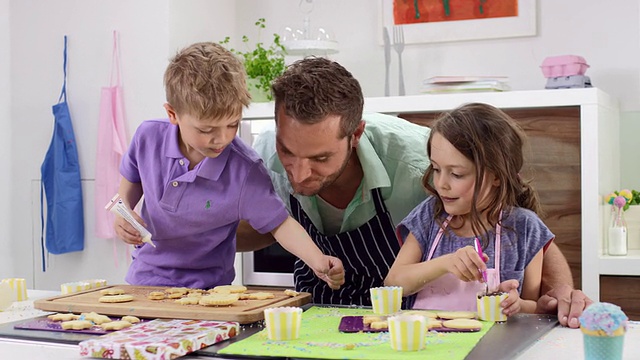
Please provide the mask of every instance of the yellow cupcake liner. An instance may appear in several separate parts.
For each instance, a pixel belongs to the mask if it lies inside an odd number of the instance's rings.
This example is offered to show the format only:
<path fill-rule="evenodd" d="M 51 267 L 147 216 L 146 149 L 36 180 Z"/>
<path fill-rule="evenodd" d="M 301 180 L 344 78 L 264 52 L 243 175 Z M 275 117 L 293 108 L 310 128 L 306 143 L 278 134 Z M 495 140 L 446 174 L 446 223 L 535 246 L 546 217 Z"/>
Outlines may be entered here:
<path fill-rule="evenodd" d="M 417 351 L 425 348 L 425 338 L 427 330 L 427 318 L 420 315 L 399 315 L 388 318 L 388 323 L 390 343 L 392 349 L 398 351 Z"/>
<path fill-rule="evenodd" d="M 403 291 L 402 287 L 378 287 L 370 289 L 371 299 L 373 311 L 376 314 L 386 315 L 398 312 L 401 308 Z"/>
<path fill-rule="evenodd" d="M 302 309 L 298 307 L 279 307 L 277 308 L 269 308 L 264 310 L 265 322 L 268 339 L 278 341 L 299 339 L 302 316 Z"/>
<path fill-rule="evenodd" d="M 507 317 L 502 311 L 500 304 L 503 301 L 508 297 L 508 293 L 503 293 L 496 295 L 491 295 L 483 296 L 477 299 L 477 309 L 478 317 L 480 320 L 496 322 L 502 322 L 507 321 Z"/>
<path fill-rule="evenodd" d="M 107 281 L 104 279 L 90 279 L 86 280 L 79 281 L 81 282 L 85 282 L 90 284 L 90 289 L 93 289 L 102 287 L 107 285 Z"/>
<path fill-rule="evenodd" d="M 81 282 L 73 282 L 65 283 L 61 284 L 61 293 L 64 294 L 69 294 L 91 289 L 91 284 L 88 282 L 83 281 Z"/>
<path fill-rule="evenodd" d="M 11 289 L 15 294 L 16 301 L 23 301 L 28 299 L 27 295 L 26 280 L 23 278 L 7 278 L 2 280 L 2 282 L 8 283 Z"/>

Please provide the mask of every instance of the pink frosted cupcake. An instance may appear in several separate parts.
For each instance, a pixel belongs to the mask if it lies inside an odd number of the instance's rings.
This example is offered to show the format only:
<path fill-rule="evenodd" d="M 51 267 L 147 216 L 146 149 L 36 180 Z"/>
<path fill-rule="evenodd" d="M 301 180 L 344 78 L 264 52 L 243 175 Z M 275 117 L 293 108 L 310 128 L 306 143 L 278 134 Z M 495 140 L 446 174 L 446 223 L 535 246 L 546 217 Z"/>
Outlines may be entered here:
<path fill-rule="evenodd" d="M 619 306 L 612 304 L 603 302 L 594 304 L 588 307 L 579 318 L 584 341 L 585 360 L 611 360 L 622 359 L 624 337 L 627 327 L 628 318 L 624 313 Z"/>

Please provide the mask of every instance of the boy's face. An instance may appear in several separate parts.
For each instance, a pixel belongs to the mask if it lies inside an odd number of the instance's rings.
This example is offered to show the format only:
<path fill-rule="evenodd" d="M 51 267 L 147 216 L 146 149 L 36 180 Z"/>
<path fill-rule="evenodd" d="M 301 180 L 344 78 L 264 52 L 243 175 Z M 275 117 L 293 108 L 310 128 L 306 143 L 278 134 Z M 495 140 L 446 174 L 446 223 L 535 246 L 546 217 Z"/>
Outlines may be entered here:
<path fill-rule="evenodd" d="M 431 141 L 431 162 L 433 169 L 433 181 L 434 187 L 443 203 L 446 213 L 453 215 L 466 215 L 470 213 L 473 202 L 473 195 L 475 187 L 476 172 L 476 168 L 475 164 L 461 153 L 445 138 L 439 133 L 433 133 Z M 483 179 L 483 186 L 478 195 L 478 208 L 482 208 L 488 200 L 490 194 L 498 185 L 498 181 L 492 173 L 486 172 Z"/>
<path fill-rule="evenodd" d="M 186 157 L 191 161 L 199 162 L 205 157 L 214 158 L 218 157 L 223 150 L 229 145 L 236 135 L 240 121 L 240 117 L 235 117 L 212 119 L 201 119 L 187 114 L 181 115 L 177 114 L 170 104 L 164 104 L 165 108 L 169 117 L 171 123 L 178 126 L 180 130 L 180 147 Z"/>

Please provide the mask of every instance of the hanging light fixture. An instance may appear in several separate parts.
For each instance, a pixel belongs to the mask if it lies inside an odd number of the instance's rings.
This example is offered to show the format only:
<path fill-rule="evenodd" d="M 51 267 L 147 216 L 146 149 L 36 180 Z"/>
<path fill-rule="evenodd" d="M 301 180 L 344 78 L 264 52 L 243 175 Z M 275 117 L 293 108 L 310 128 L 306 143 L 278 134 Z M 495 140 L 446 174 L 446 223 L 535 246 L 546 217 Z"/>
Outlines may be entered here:
<path fill-rule="evenodd" d="M 314 8 L 313 0 L 300 0 L 299 5 L 300 10 L 304 15 L 303 23 L 301 28 L 285 27 L 281 34 L 281 43 L 287 51 L 287 55 L 302 56 L 311 56 L 309 55 L 323 56 L 338 53 L 338 43 L 332 33 L 326 29 L 321 27 L 316 27 L 311 25 L 310 15 Z"/>

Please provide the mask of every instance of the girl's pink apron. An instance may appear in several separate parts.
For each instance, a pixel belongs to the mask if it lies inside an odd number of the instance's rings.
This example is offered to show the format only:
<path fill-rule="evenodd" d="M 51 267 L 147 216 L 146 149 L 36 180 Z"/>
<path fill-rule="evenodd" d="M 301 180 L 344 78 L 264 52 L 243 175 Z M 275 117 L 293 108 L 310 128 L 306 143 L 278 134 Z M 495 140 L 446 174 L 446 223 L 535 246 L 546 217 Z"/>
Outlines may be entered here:
<path fill-rule="evenodd" d="M 446 310 L 453 311 L 477 311 L 476 301 L 478 293 L 485 291 L 485 285 L 477 281 L 465 282 L 459 279 L 454 275 L 450 273 L 446 274 L 428 283 L 417 295 L 413 308 L 420 309 Z M 499 223 L 496 228 L 494 269 L 487 269 L 487 281 L 490 291 L 496 290 L 500 282 L 500 246 L 501 228 Z M 445 221 L 442 228 L 439 231 L 430 249 L 426 262 L 431 259 L 437 247 L 452 216 L 450 215 Z"/>
<path fill-rule="evenodd" d="M 118 191 L 120 180 L 119 166 L 123 155 L 126 150 L 128 143 L 123 104 L 122 90 L 120 80 L 120 61 L 118 51 L 118 36 L 115 30 L 113 36 L 112 65 L 110 80 L 110 87 L 102 87 L 98 133 L 95 182 L 95 199 L 96 237 L 107 239 L 114 239 L 114 256 L 117 266 L 117 258 L 115 254 L 115 232 L 113 227 L 114 215 L 103 208 Z"/>

